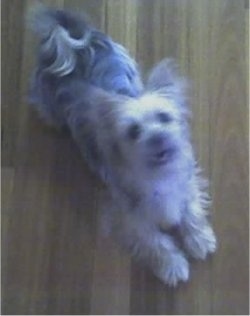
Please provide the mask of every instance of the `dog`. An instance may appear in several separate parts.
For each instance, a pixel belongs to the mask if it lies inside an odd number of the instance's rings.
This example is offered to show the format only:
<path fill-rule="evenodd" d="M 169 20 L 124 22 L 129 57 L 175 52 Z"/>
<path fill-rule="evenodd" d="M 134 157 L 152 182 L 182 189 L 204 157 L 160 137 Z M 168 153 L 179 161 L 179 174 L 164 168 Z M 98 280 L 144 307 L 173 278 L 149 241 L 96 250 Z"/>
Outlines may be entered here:
<path fill-rule="evenodd" d="M 107 187 L 107 202 L 102 214 L 104 228 L 112 236 L 137 260 L 144 263 L 161 280 L 170 286 L 176 286 L 178 282 L 189 280 L 189 257 L 204 259 L 216 250 L 216 237 L 208 219 L 209 200 L 205 182 L 200 175 L 200 171 L 193 152 L 189 126 L 189 114 L 187 92 L 187 81 L 179 73 L 177 65 L 170 59 L 165 59 L 153 68 L 144 84 L 138 66 L 125 48 L 95 28 L 81 15 L 63 10 L 40 8 L 32 13 L 31 24 L 40 39 L 38 50 L 37 65 L 31 81 L 30 101 L 45 120 L 58 128 L 67 127 L 91 170 L 100 177 Z"/>

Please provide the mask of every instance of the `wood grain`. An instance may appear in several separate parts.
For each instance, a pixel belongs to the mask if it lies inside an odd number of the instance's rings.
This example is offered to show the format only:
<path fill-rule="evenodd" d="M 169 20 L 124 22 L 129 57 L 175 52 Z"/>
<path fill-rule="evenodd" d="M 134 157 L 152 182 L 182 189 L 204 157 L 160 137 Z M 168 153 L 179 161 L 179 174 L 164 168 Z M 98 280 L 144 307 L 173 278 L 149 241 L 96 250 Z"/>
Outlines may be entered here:
<path fill-rule="evenodd" d="M 249 292 L 248 288 L 249 272 L 248 193 L 248 85 L 247 76 L 249 47 L 248 28 L 249 10 L 245 0 L 73 0 L 40 1 L 51 6 L 70 8 L 86 12 L 95 24 L 129 49 L 132 55 L 136 57 L 144 74 L 158 61 L 167 56 L 176 58 L 183 73 L 189 77 L 192 84 L 191 95 L 193 139 L 198 159 L 210 181 L 210 191 L 213 201 L 212 218 L 219 241 L 219 248 L 216 254 L 204 262 L 192 262 L 190 281 L 174 289 L 165 286 L 144 268 L 137 264 L 112 241 L 100 235 L 98 223 L 102 187 L 97 179 L 91 174 L 83 161 L 77 148 L 68 136 L 45 126 L 28 106 L 26 97 L 29 78 L 34 64 L 35 40 L 25 26 L 25 13 L 35 2 L 31 0 L 3 0 L 2 5 L 2 77 L 3 81 L 2 126 L 2 314 L 183 314 L 187 315 L 196 314 L 249 314 Z"/>

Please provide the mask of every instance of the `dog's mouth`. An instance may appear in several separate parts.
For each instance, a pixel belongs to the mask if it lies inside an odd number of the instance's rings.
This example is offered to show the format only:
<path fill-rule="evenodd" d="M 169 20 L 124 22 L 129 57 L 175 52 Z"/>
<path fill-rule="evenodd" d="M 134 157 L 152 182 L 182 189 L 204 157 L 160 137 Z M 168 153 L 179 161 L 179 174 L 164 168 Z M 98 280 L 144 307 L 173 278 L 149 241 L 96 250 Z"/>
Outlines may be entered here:
<path fill-rule="evenodd" d="M 150 157 L 149 162 L 151 166 L 160 166 L 164 165 L 169 162 L 172 158 L 175 152 L 175 149 L 173 148 L 166 148 L 168 149 L 164 149 L 156 153 L 155 153 Z"/>

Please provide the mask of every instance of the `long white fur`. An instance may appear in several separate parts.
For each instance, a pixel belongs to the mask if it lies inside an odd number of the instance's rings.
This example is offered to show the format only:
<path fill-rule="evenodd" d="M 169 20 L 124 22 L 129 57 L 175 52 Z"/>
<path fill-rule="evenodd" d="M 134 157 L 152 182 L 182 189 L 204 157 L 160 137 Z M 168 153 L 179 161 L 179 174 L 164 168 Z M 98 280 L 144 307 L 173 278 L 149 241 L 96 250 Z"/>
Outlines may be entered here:
<path fill-rule="evenodd" d="M 78 39 L 70 37 L 70 32 L 59 25 L 59 21 L 45 11 L 43 18 L 36 23 L 42 39 L 40 57 L 46 56 L 49 63 L 48 55 L 53 51 L 55 58 L 50 65 L 43 65 L 43 57 L 38 61 L 38 70 L 35 75 L 33 91 L 38 109 L 48 121 L 67 126 L 89 165 L 107 185 L 107 197 L 102 213 L 102 221 L 104 230 L 115 238 L 134 257 L 145 264 L 166 284 L 176 286 L 179 281 L 187 281 L 189 277 L 188 255 L 202 260 L 216 249 L 216 238 L 207 217 L 208 200 L 205 188 L 201 179 L 194 155 L 189 131 L 186 89 L 186 81 L 179 76 L 173 61 L 164 60 L 151 71 L 145 90 L 142 94 L 140 79 L 134 62 L 123 47 L 101 34 L 100 46 L 109 45 L 109 49 L 101 52 L 106 54 L 105 63 L 97 49 L 90 45 L 91 37 L 87 27 L 83 30 L 84 36 Z M 76 69 L 78 58 L 77 50 L 88 50 L 95 58 L 96 67 L 89 73 L 89 77 L 82 78 L 76 70 L 81 70 L 85 76 L 85 69 Z M 172 233 L 173 227 L 177 231 L 179 239 Z M 67 17 L 66 12 L 59 12 L 62 16 Z M 136 134 L 131 133 L 131 128 L 137 130 Z M 91 59 L 81 60 L 82 64 Z M 52 83 L 55 87 L 55 92 L 51 87 Z"/>

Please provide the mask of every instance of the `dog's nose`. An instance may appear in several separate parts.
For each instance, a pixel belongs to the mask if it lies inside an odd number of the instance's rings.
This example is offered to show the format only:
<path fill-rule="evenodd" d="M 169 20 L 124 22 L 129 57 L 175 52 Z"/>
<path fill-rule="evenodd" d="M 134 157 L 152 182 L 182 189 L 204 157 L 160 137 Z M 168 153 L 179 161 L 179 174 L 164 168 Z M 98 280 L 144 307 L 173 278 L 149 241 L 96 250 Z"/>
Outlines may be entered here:
<path fill-rule="evenodd" d="M 148 141 L 147 142 L 150 147 L 159 148 L 166 146 L 168 142 L 168 138 L 167 135 L 161 132 L 159 132 L 154 134 L 148 139 Z"/>

